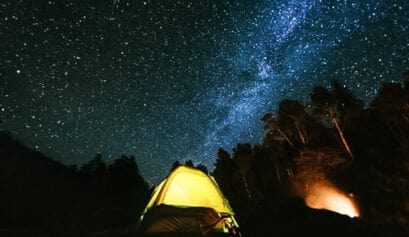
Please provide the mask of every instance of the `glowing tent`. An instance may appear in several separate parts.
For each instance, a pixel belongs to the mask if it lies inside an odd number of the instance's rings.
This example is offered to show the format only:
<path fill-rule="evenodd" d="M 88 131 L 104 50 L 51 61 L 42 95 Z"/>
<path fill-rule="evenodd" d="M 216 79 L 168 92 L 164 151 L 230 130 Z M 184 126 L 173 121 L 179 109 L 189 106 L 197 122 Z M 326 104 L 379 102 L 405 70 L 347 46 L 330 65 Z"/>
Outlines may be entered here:
<path fill-rule="evenodd" d="M 138 233 L 142 235 L 153 236 L 161 235 L 188 236 L 233 236 L 238 235 L 238 225 L 234 217 L 234 213 L 227 200 L 218 187 L 214 179 L 210 176 L 197 169 L 184 166 L 180 166 L 171 172 L 167 178 L 156 187 L 148 204 L 142 214 L 138 228 Z"/>

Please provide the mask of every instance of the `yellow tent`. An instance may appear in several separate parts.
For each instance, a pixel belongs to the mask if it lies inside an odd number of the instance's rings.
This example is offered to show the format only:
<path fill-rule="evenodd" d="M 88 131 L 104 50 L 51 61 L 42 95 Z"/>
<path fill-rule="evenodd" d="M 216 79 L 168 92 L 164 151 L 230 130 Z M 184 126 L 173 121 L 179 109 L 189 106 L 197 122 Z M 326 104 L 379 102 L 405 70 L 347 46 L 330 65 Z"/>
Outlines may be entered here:
<path fill-rule="evenodd" d="M 183 233 L 195 236 L 203 236 L 222 235 L 231 236 L 238 235 L 238 225 L 234 217 L 234 213 L 227 200 L 218 187 L 214 179 L 210 176 L 197 169 L 184 166 L 179 166 L 163 181 L 155 188 L 151 199 L 143 213 L 138 228 L 138 233 L 148 235 L 168 235 L 173 234 L 178 237 Z"/>

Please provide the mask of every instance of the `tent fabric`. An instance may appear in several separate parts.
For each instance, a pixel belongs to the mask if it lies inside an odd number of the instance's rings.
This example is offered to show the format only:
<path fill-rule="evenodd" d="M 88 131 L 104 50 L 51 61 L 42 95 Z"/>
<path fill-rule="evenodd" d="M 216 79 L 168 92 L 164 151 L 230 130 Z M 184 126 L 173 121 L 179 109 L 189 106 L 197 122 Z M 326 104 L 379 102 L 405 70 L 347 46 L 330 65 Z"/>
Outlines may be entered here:
<path fill-rule="evenodd" d="M 186 232 L 191 233 L 198 233 L 205 234 L 207 233 L 221 222 L 223 218 L 215 211 L 211 208 L 199 207 L 181 208 L 170 206 L 165 205 L 161 205 L 151 209 L 145 217 L 145 221 L 150 224 L 147 226 L 142 226 L 143 232 L 150 233 Z"/>
<path fill-rule="evenodd" d="M 151 234 L 154 233 L 197 233 L 201 235 L 205 235 L 209 232 L 228 233 L 231 228 L 238 228 L 238 224 L 234 218 L 234 213 L 226 198 L 223 195 L 213 178 L 199 170 L 189 167 L 179 166 L 162 182 L 156 187 L 149 202 L 142 215 L 139 227 L 139 232 Z"/>

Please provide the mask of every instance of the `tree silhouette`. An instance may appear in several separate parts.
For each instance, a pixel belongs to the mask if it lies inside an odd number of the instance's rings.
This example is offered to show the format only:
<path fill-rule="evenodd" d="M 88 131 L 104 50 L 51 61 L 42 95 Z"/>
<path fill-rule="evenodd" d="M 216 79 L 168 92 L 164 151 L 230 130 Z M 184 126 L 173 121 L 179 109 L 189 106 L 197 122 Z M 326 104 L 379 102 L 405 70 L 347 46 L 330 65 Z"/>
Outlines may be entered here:
<path fill-rule="evenodd" d="M 398 140 L 402 139 L 409 140 L 408 134 L 409 114 L 409 105 L 407 97 L 404 90 L 400 84 L 394 83 L 386 83 L 381 86 L 378 96 L 376 96 L 371 104 L 371 106 L 375 113 L 386 123 L 389 128 L 391 132 L 395 134 Z"/>
<path fill-rule="evenodd" d="M 276 118 L 270 113 L 266 113 L 262 118 L 265 134 L 266 132 L 266 138 L 270 140 L 274 140 L 278 141 L 285 140 L 290 146 L 294 146 L 293 142 L 290 139 L 284 132 L 280 127 L 278 122 Z"/>
<path fill-rule="evenodd" d="M 88 174 L 97 173 L 102 173 L 106 171 L 106 165 L 102 158 L 102 154 L 100 153 L 99 153 L 95 155 L 94 159 L 93 159 L 86 164 L 81 167 L 81 172 L 88 173 Z"/>
<path fill-rule="evenodd" d="M 237 145 L 233 150 L 233 159 L 236 165 L 236 169 L 239 175 L 242 182 L 241 183 L 242 190 L 244 191 L 245 196 L 246 196 L 250 199 L 254 199 L 254 193 L 252 189 L 254 180 L 253 179 L 253 175 L 251 167 L 251 162 L 250 160 L 253 153 L 253 150 L 250 144 L 237 144 Z"/>
<path fill-rule="evenodd" d="M 278 112 L 277 111 L 278 119 L 278 124 L 287 131 L 290 131 L 286 134 L 291 134 L 290 137 L 292 137 L 295 133 L 300 143 L 304 145 L 307 143 L 307 132 L 305 126 L 305 119 L 307 115 L 304 106 L 300 102 L 293 100 L 285 99 L 280 102 Z"/>
<path fill-rule="evenodd" d="M 177 160 L 173 162 L 171 168 L 170 172 L 171 172 L 181 165 L 179 161 Z"/>
<path fill-rule="evenodd" d="M 192 167 L 193 169 L 194 165 L 192 160 L 187 160 L 185 163 L 186 166 L 191 167 Z"/>
<path fill-rule="evenodd" d="M 357 129 L 350 127 L 358 123 L 355 121 L 361 118 L 364 113 L 364 105 L 363 101 L 356 98 L 353 94 L 346 86 L 342 86 L 337 80 L 332 80 L 332 88 L 333 94 L 336 99 L 336 109 L 341 128 L 346 129 L 344 130 L 351 129 Z"/>
<path fill-rule="evenodd" d="M 409 69 L 406 69 L 403 73 L 403 80 L 404 78 L 403 86 L 405 93 L 405 94 L 408 99 L 409 95 Z"/>
<path fill-rule="evenodd" d="M 202 171 L 207 174 L 208 174 L 208 170 L 206 166 L 202 164 L 198 164 L 195 168 L 196 168 Z"/>
<path fill-rule="evenodd" d="M 336 99 L 331 92 L 327 90 L 324 86 L 318 86 L 313 88 L 310 96 L 312 105 L 314 106 L 314 110 L 315 114 L 320 115 L 324 115 L 324 119 L 328 117 L 331 123 L 336 130 L 339 138 L 345 150 L 351 159 L 353 159 L 353 154 L 351 148 L 346 139 L 343 131 L 340 126 L 337 116 L 336 105 L 337 102 Z"/>
<path fill-rule="evenodd" d="M 228 152 L 221 148 L 219 148 L 215 165 L 215 167 L 212 174 L 225 194 L 230 198 L 231 195 L 232 197 L 233 191 L 233 178 L 235 170 L 235 165 L 233 160 Z"/>

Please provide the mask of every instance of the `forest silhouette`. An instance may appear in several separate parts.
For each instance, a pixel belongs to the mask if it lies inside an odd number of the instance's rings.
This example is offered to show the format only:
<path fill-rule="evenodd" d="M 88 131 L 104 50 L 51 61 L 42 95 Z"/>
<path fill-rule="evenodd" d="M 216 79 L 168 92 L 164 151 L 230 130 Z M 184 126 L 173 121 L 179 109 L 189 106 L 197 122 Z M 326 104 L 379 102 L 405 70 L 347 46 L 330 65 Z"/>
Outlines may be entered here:
<path fill-rule="evenodd" d="M 317 86 L 312 89 L 309 102 L 304 104 L 295 100 L 285 99 L 281 101 L 275 113 L 267 113 L 261 118 L 264 126 L 264 137 L 261 144 L 240 143 L 236 145 L 230 153 L 222 148 L 218 150 L 214 171 L 201 164 L 196 167 L 213 175 L 235 211 L 243 236 L 296 236 L 303 235 L 326 236 L 409 236 L 409 72 L 405 71 L 403 83 L 383 83 L 373 101 L 367 106 L 339 81 L 333 80 L 331 87 Z M 5 131 L 0 131 L 0 236 L 135 236 L 134 229 L 154 187 L 150 187 L 141 175 L 135 157 L 123 155 L 107 165 L 102 154 L 96 154 L 95 158 L 83 165 L 66 166 L 24 145 Z M 304 202 L 310 184 L 321 181 L 330 182 L 346 193 L 353 193 L 360 209 L 360 218 L 353 218 L 325 210 L 317 210 L 307 207 Z M 169 171 L 182 164 L 175 161 Z M 193 161 L 187 161 L 183 164 L 194 167 Z"/>

